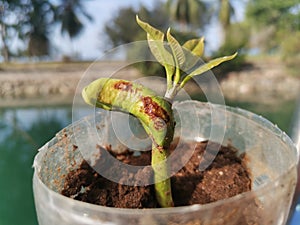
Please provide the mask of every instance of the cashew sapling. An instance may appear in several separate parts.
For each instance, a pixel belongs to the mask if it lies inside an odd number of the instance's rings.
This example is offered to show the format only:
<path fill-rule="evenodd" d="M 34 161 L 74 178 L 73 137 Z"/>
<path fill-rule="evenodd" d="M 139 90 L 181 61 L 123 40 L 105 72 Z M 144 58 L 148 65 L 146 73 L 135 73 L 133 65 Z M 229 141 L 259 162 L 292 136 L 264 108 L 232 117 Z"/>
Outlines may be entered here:
<path fill-rule="evenodd" d="M 165 34 L 136 17 L 137 23 L 146 31 L 149 48 L 156 59 L 165 69 L 167 81 L 167 89 L 164 97 L 157 95 L 154 91 L 139 84 L 125 80 L 106 78 L 101 78 L 94 81 L 84 88 L 82 92 L 83 99 L 89 104 L 107 110 L 116 110 L 131 114 L 139 120 L 152 141 L 151 163 L 154 173 L 154 183 L 156 196 L 157 200 L 161 207 L 170 207 L 174 206 L 171 189 L 169 164 L 166 159 L 169 155 L 169 150 L 170 144 L 173 139 L 175 125 L 172 108 L 172 101 L 181 88 L 192 78 L 207 71 L 223 62 L 233 59 L 238 53 L 212 60 L 205 64 L 199 66 L 191 65 L 185 53 L 187 51 L 197 57 L 203 56 L 204 46 L 203 38 L 189 40 L 181 46 L 177 40 L 171 34 L 170 28 L 166 33 L 166 43 L 165 41 Z M 183 76 L 181 68 L 189 68 L 188 73 Z M 169 48 L 165 47 L 167 42 Z"/>

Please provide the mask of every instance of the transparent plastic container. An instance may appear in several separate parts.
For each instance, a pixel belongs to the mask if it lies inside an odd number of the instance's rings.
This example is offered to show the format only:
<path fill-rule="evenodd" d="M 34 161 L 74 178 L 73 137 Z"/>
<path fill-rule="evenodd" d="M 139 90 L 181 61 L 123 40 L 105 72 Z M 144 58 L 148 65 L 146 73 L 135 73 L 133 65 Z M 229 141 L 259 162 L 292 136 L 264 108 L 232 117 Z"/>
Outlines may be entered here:
<path fill-rule="evenodd" d="M 112 148 L 118 147 L 119 143 L 114 143 L 108 111 L 99 111 L 96 116 L 86 117 L 62 130 L 49 142 L 41 148 L 34 161 L 34 170 L 33 185 L 35 202 L 39 225 L 54 224 L 103 224 L 107 225 L 122 224 L 140 224 L 144 225 L 169 224 L 199 224 L 203 225 L 248 224 L 280 225 L 286 223 L 297 180 L 297 174 L 298 152 L 289 137 L 266 119 L 244 110 L 193 101 L 186 101 L 174 105 L 176 116 L 176 135 L 180 135 L 181 140 L 197 140 L 210 139 L 214 141 L 221 141 L 225 146 L 229 143 L 243 153 L 245 152 L 248 158 L 248 166 L 252 176 L 252 191 L 241 194 L 227 199 L 204 205 L 196 205 L 161 209 L 122 209 L 105 207 L 86 203 L 71 199 L 59 194 L 63 187 L 65 177 L 68 172 L 77 168 L 83 160 L 82 156 L 93 158 L 95 144 L 105 145 L 112 144 Z M 94 133 L 94 121 L 96 123 L 97 139 Z M 198 132 L 192 132 L 194 136 L 188 135 L 193 130 Z M 225 121 L 226 128 L 222 129 Z"/>

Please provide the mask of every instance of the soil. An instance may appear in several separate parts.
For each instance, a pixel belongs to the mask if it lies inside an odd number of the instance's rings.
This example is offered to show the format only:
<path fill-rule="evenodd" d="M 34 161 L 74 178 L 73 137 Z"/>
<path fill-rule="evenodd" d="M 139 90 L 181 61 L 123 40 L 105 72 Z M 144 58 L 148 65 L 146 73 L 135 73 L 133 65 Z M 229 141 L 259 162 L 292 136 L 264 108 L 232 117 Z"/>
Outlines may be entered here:
<path fill-rule="evenodd" d="M 217 156 L 207 169 L 203 171 L 199 171 L 199 163 L 204 157 L 204 152 L 208 142 L 194 142 L 192 143 L 181 143 L 180 146 L 173 144 L 171 149 L 180 148 L 185 151 L 193 151 L 192 156 L 183 168 L 171 177 L 172 187 L 172 193 L 175 206 L 183 206 L 195 204 L 205 204 L 234 196 L 251 190 L 251 179 L 246 165 L 247 161 L 245 155 L 237 155 L 237 150 L 231 146 L 221 146 Z M 66 179 L 62 194 L 77 200 L 110 207 L 125 208 L 158 208 L 159 206 L 156 200 L 153 185 L 145 186 L 131 186 L 119 184 L 111 181 L 100 175 L 92 169 L 86 161 L 83 161 L 80 167 L 76 170 L 69 173 Z M 107 151 L 122 162 L 133 165 L 150 165 L 151 157 L 150 151 L 143 152 L 138 156 L 129 151 L 121 154 L 115 154 L 108 148 L 98 147 L 100 151 Z M 135 174 L 124 174 L 123 179 L 130 179 L 135 176 L 139 176 L 139 173 Z M 184 154 L 180 154 L 179 162 L 185 158 Z M 152 179 L 152 175 L 150 172 L 148 177 L 142 177 L 145 179 Z M 99 162 L 103 161 L 100 152 Z"/>

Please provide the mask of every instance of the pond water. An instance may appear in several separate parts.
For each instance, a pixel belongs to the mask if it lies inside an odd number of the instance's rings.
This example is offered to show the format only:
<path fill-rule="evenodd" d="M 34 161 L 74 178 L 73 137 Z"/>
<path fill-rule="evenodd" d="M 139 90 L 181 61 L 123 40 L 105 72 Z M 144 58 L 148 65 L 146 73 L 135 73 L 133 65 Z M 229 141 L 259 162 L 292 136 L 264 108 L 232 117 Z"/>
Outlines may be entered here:
<path fill-rule="evenodd" d="M 39 148 L 55 135 L 62 128 L 71 123 L 72 119 L 72 106 L 58 106 L 56 107 L 9 108 L 0 109 L 0 189 L 0 225 L 32 225 L 37 224 L 32 191 L 32 179 L 33 171 L 32 167 L 33 159 Z M 253 104 L 245 102 L 241 103 L 235 103 L 227 102 L 228 105 L 236 106 L 247 109 L 264 116 L 273 122 L 277 124 L 280 128 L 289 133 L 292 116 L 295 109 L 295 101 L 291 101 L 281 103 L 273 107 L 268 107 L 261 105 Z"/>
<path fill-rule="evenodd" d="M 11 109 L 0 109 L 0 173 L 0 224 L 6 225 L 23 224 L 37 224 L 32 193 L 32 176 L 33 172 L 32 165 L 34 156 L 37 152 L 38 148 L 44 144 L 48 140 L 58 131 L 71 122 L 72 115 L 70 107 L 54 107 L 50 108 L 33 108 Z"/>

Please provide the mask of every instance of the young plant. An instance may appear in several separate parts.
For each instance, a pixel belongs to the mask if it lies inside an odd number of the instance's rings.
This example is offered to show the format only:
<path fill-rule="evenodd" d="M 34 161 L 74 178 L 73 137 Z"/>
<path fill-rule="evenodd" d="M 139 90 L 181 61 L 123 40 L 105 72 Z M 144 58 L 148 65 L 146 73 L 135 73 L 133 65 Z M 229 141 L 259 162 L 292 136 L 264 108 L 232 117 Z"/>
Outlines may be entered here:
<path fill-rule="evenodd" d="M 115 110 L 129 113 L 138 118 L 146 132 L 152 140 L 152 154 L 151 163 L 154 173 L 154 183 L 157 200 L 161 207 L 170 207 L 174 206 L 172 198 L 169 167 L 167 160 L 170 144 L 173 139 L 175 125 L 172 108 L 172 101 L 176 95 L 190 79 L 207 71 L 223 62 L 233 59 L 238 53 L 215 59 L 205 64 L 198 66 L 194 63 L 189 62 L 186 52 L 188 51 L 197 57 L 202 57 L 204 49 L 204 43 L 203 38 L 189 40 L 181 46 L 177 40 L 172 36 L 169 28 L 166 34 L 167 45 L 165 45 L 165 34 L 148 24 L 140 20 L 137 15 L 136 19 L 140 27 L 146 31 L 149 48 L 156 59 L 165 68 L 167 79 L 167 89 L 164 97 L 159 96 L 153 91 L 141 85 L 125 80 L 102 78 L 95 80 L 83 89 L 82 96 L 86 103 L 107 110 Z M 189 72 L 182 77 L 182 68 L 187 68 Z"/>

